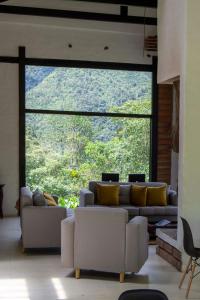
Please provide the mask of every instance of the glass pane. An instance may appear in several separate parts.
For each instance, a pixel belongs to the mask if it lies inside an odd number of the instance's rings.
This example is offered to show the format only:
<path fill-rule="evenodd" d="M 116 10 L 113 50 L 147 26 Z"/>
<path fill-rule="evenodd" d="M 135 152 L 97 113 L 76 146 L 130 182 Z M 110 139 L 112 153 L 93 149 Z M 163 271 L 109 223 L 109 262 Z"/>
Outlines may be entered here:
<path fill-rule="evenodd" d="M 100 69 L 72 68 L 52 67 L 26 66 L 26 109 L 43 109 L 74 111 L 101 112 L 118 112 L 122 108 L 124 113 L 151 114 L 152 84 L 152 72 L 127 71 Z M 136 101 L 145 105 L 136 106 L 132 104 Z"/>
<path fill-rule="evenodd" d="M 113 118 L 107 117 L 95 117 L 56 115 L 26 114 L 26 183 L 32 189 L 39 188 L 43 191 L 56 194 L 73 202 L 77 199 L 81 188 L 88 187 L 88 180 L 101 180 L 101 172 L 120 172 L 120 180 L 127 181 L 128 173 L 145 173 L 147 181 L 149 177 L 150 141 L 150 119 Z"/>

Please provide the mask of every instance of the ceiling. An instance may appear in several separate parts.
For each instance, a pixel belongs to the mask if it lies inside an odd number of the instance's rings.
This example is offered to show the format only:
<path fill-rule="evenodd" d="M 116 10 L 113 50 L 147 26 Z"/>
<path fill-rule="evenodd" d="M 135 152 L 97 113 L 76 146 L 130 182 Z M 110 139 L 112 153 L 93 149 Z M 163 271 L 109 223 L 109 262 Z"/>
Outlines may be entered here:
<path fill-rule="evenodd" d="M 120 5 L 118 4 L 113 4 L 99 3 L 92 1 L 91 2 L 82 0 L 83 1 L 67 0 L 42 0 L 44 1 L 38 0 L 7 0 L 0 4 L 0 5 L 11 6 L 27 7 L 40 8 L 52 9 L 67 10 L 79 11 L 92 12 L 102 13 L 119 14 L 120 12 Z M 146 9 L 146 17 L 156 17 L 156 8 L 151 8 L 139 6 L 130 6 L 128 7 L 129 11 L 129 15 L 132 16 L 144 16 L 145 11 Z"/>
<path fill-rule="evenodd" d="M 157 8 L 157 0 L 93 0 L 89 1 L 85 0 L 45 0 L 42 1 L 38 0 L 0 0 L 0 3 L 7 5 L 27 6 L 36 7 L 52 8 L 59 9 L 66 9 L 68 5 L 73 5 L 71 4 L 77 5 L 82 7 L 86 6 L 87 7 L 93 5 L 97 7 L 101 7 L 103 5 L 111 6 L 116 7 L 122 5 L 126 5 L 130 7 L 132 6 L 137 7 L 142 7 Z"/>
<path fill-rule="evenodd" d="M 151 21 L 152 19 L 156 20 L 157 14 L 157 10 L 155 7 L 135 6 L 132 5 L 128 6 L 128 17 L 141 18 L 141 22 L 140 25 L 127 22 L 119 22 L 121 21 L 114 22 L 99 20 L 83 19 L 80 17 L 80 13 L 88 13 L 92 15 L 95 14 L 106 16 L 105 15 L 120 17 L 120 6 L 129 2 L 142 4 L 149 3 L 148 6 L 154 5 L 157 1 L 153 0 L 101 0 L 98 1 L 72 0 L 12 0 L 2 1 L 0 0 L 0 22 L 7 22 L 25 23 L 37 25 L 60 26 L 67 26 L 76 28 L 77 27 L 85 29 L 94 30 L 118 31 L 126 33 L 141 34 L 144 26 L 144 16 Z M 66 11 L 75 12 L 75 17 L 71 18 L 65 15 L 59 18 L 59 11 L 64 12 Z M 156 26 L 155 25 L 147 26 L 151 34 L 156 31 Z M 57 11 L 58 15 L 49 17 L 48 12 L 49 9 L 51 13 Z M 6 12 L 7 7 L 9 12 L 10 8 L 15 10 L 11 13 Z M 27 10 L 33 12 L 31 15 L 26 13 Z M 34 14 L 34 9 L 40 13 L 42 14 Z M 29 9 L 33 7 L 33 10 Z M 77 15 L 78 19 L 75 19 Z M 2 10 L 4 7 L 5 11 Z M 45 12 L 45 17 L 43 14 Z"/>

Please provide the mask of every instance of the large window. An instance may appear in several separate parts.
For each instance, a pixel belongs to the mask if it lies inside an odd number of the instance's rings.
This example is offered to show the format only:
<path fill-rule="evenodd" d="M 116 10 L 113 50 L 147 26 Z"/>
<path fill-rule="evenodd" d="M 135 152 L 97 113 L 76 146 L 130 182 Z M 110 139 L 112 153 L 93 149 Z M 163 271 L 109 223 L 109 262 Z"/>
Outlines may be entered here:
<path fill-rule="evenodd" d="M 152 72 L 85 68 L 30 66 L 26 65 L 25 72 L 26 91 L 25 98 L 25 123 L 26 153 L 26 184 L 33 189 L 37 187 L 44 191 L 58 194 L 61 202 L 66 201 L 69 206 L 73 206 L 78 196 L 80 188 L 87 186 L 89 180 L 100 180 L 102 172 L 120 172 L 120 180 L 126 181 L 129 173 L 145 173 L 148 181 L 151 171 L 152 91 Z"/>

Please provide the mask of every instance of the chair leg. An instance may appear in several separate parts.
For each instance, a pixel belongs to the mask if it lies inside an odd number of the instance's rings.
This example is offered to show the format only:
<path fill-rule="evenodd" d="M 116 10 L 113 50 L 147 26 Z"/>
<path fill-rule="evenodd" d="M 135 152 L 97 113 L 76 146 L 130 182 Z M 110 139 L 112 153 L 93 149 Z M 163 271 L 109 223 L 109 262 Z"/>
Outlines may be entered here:
<path fill-rule="evenodd" d="M 186 293 L 186 298 L 188 298 L 189 293 L 191 286 L 193 278 L 193 277 L 195 270 L 196 266 L 196 262 L 193 262 L 192 267 L 192 268 L 189 281 L 188 284 L 187 290 Z"/>
<path fill-rule="evenodd" d="M 192 259 L 192 257 L 190 257 L 188 263 L 184 272 L 181 277 L 180 284 L 179 282 L 179 287 L 180 289 L 182 285 L 186 275 L 188 272 L 191 265 Z"/>
<path fill-rule="evenodd" d="M 120 272 L 120 283 L 123 283 L 124 282 L 125 274 L 124 272 Z"/>
<path fill-rule="evenodd" d="M 75 273 L 75 277 L 76 279 L 80 279 L 80 269 L 78 268 L 76 268 Z"/>

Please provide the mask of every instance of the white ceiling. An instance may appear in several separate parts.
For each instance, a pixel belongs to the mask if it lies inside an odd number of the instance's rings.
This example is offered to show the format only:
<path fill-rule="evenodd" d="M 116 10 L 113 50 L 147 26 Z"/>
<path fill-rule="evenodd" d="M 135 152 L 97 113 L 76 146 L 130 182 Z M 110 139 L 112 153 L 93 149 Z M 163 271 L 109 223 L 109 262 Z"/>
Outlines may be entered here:
<path fill-rule="evenodd" d="M 107 31 L 119 33 L 127 34 L 144 35 L 144 25 L 119 23 L 96 21 L 83 20 L 69 19 L 55 18 L 49 17 L 43 17 L 29 16 L 9 14 L 0 13 L 0 22 L 24 24 L 28 24 L 36 26 L 41 26 L 66 27 L 75 29 L 80 30 L 90 30 Z M 35 7 L 56 9 L 69 10 L 81 11 L 116 14 L 119 14 L 120 10 L 120 5 L 106 4 L 65 0 L 10 0 L 0 4 L 1 5 L 9 5 L 18 6 Z M 152 17 L 156 17 L 156 9 L 149 8 L 145 9 L 146 8 L 129 6 L 129 15 L 140 16 Z M 145 30 L 148 35 L 152 35 L 156 34 L 156 26 L 145 26 Z"/>
<path fill-rule="evenodd" d="M 120 5 L 112 4 L 99 3 L 83 2 L 81 1 L 63 0 L 14 0 L 10 0 L 0 4 L 3 5 L 24 6 L 29 7 L 34 7 L 45 8 L 56 9 L 67 10 L 82 11 L 93 12 L 104 13 L 119 14 L 120 10 Z M 129 6 L 129 15 L 138 16 L 144 16 L 145 13 L 147 17 L 156 17 L 156 9 L 154 8 L 149 8 L 139 7 Z"/>

